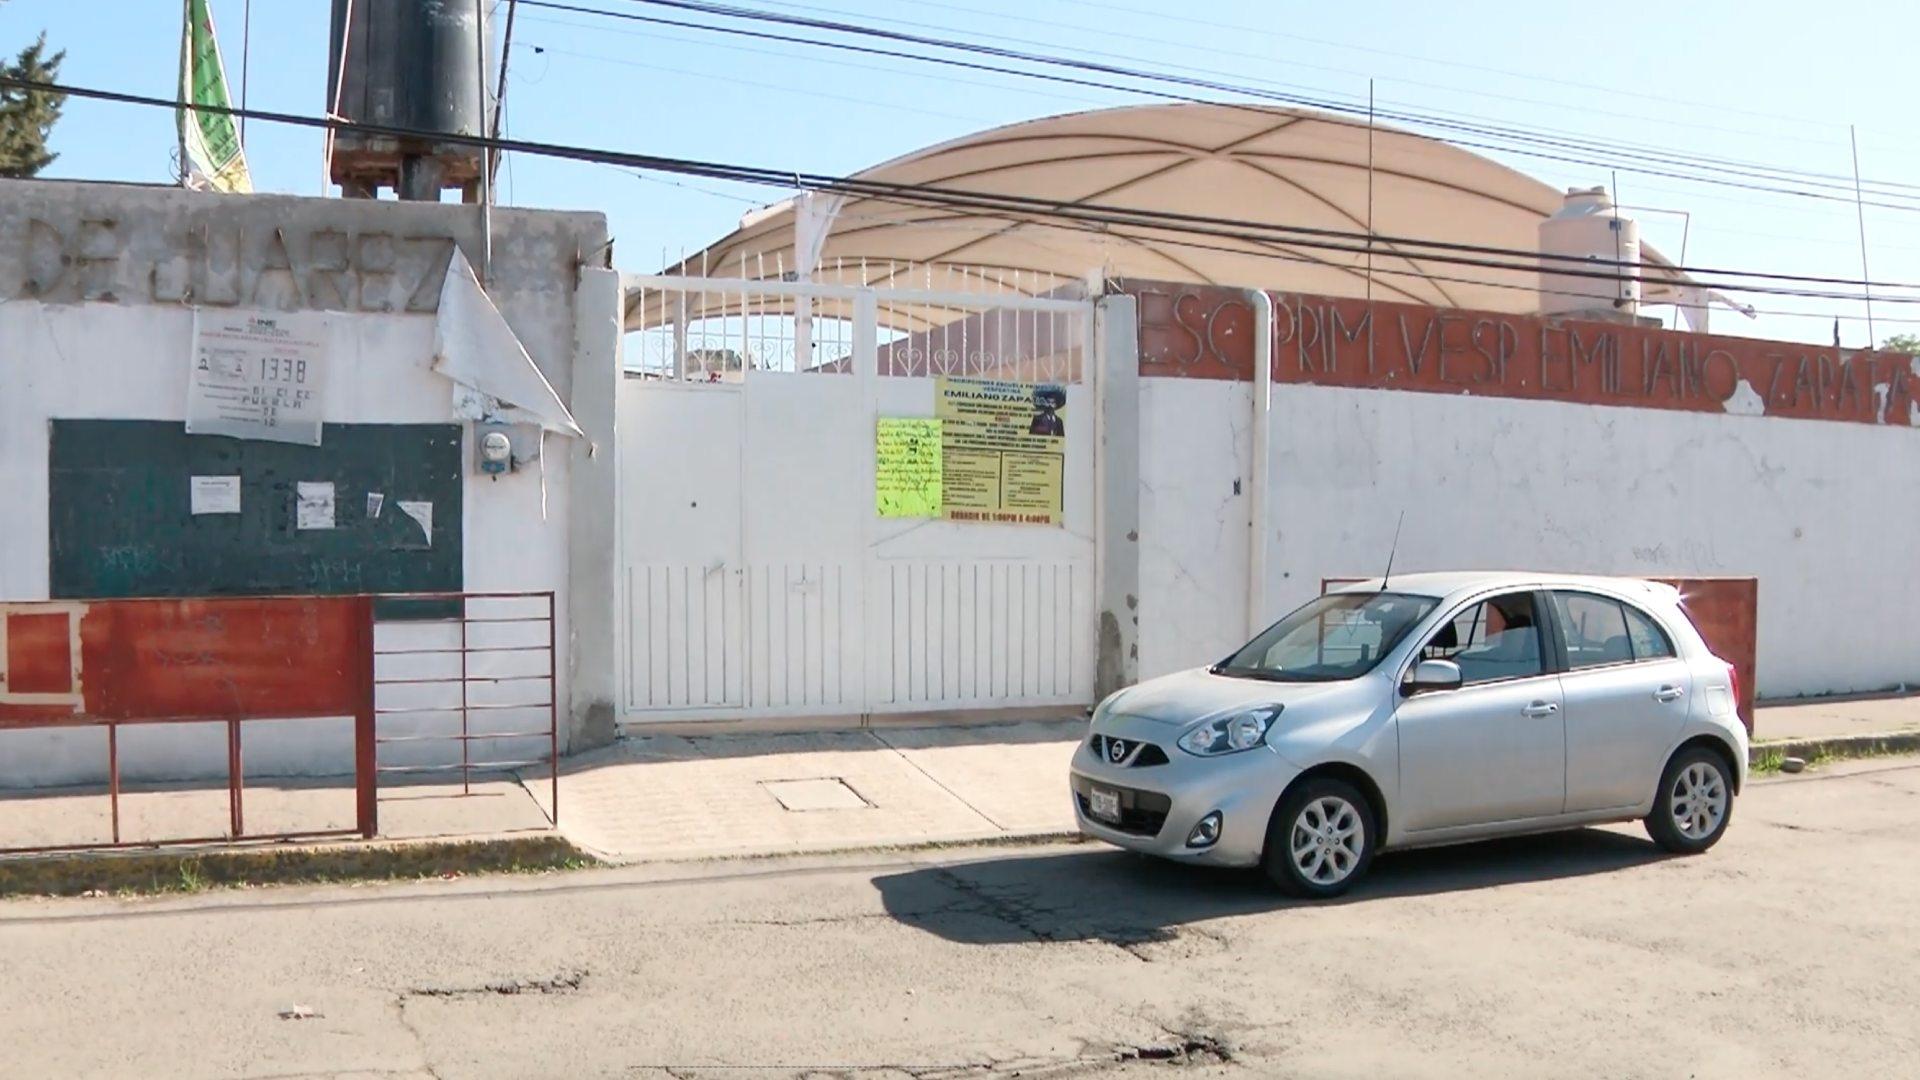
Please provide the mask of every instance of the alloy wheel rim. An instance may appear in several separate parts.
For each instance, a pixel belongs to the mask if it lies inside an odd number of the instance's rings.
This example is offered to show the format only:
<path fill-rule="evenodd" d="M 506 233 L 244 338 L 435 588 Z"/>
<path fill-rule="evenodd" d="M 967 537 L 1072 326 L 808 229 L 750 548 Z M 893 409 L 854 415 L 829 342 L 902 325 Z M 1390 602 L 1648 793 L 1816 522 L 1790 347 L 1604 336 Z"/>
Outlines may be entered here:
<path fill-rule="evenodd" d="M 1346 800 L 1333 796 L 1324 796 L 1310 802 L 1296 815 L 1290 833 L 1290 852 L 1295 868 L 1304 879 L 1317 885 L 1336 885 L 1354 873 L 1364 852 L 1365 835 L 1359 810 Z"/>
<path fill-rule="evenodd" d="M 1686 839 L 1698 841 L 1713 835 L 1725 817 L 1728 805 L 1728 785 L 1722 772 L 1706 762 L 1692 762 L 1676 778 L 1670 796 L 1670 813 L 1677 829 Z"/>

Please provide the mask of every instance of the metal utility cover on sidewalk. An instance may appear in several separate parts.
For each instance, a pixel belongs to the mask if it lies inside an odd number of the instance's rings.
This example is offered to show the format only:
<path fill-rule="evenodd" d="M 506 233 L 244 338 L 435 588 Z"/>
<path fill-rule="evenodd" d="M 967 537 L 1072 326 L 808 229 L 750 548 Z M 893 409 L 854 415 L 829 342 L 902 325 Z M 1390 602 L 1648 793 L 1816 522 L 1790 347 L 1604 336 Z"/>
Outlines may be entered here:
<path fill-rule="evenodd" d="M 845 810 L 870 808 L 870 804 L 842 780 L 836 777 L 775 781 L 761 781 L 762 785 L 787 811 Z"/>

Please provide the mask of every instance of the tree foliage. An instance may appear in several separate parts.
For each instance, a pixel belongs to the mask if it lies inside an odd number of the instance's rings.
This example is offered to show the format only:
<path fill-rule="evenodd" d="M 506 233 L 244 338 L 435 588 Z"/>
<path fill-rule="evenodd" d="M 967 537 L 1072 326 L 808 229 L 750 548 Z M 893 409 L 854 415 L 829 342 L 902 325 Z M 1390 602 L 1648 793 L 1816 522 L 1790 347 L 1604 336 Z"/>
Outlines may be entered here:
<path fill-rule="evenodd" d="M 58 157 L 47 148 L 50 131 L 61 115 L 66 95 L 0 85 L 0 177 L 17 178 L 34 176 Z M 65 51 L 47 54 L 45 34 L 22 50 L 13 61 L 0 62 L 0 75 L 35 82 L 56 82 Z"/>
<path fill-rule="evenodd" d="M 1881 349 L 1913 355 L 1920 355 L 1920 334 L 1905 333 L 1888 336 L 1882 343 Z"/>

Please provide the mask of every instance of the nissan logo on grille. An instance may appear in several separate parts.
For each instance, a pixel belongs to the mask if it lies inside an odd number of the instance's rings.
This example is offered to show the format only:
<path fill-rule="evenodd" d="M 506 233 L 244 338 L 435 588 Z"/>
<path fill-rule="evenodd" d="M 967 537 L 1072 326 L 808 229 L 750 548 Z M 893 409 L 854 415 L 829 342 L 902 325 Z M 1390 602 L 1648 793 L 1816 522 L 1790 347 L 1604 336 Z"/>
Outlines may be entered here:
<path fill-rule="evenodd" d="M 1123 762 L 1133 747 L 1126 740 L 1110 737 L 1107 740 L 1107 755 L 1111 763 L 1117 764 Z"/>

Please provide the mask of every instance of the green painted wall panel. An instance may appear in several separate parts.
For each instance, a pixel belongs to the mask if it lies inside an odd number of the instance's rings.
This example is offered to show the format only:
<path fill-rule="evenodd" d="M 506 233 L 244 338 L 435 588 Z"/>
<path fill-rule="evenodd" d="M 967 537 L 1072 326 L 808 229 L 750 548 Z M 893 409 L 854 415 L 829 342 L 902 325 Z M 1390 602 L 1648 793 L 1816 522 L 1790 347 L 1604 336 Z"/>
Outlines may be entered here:
<path fill-rule="evenodd" d="M 462 428 L 456 424 L 326 424 L 319 447 L 186 434 L 178 421 L 54 420 L 51 425 L 49 471 L 50 591 L 53 598 L 93 598 L 450 591 L 462 588 Z M 240 513 L 194 515 L 189 501 L 193 476 L 240 476 Z M 335 486 L 334 528 L 296 529 L 296 493 L 299 482 L 330 482 Z M 432 503 L 432 539 L 397 505 L 402 500 Z M 379 515 L 369 515 L 368 493 L 383 497 Z"/>

